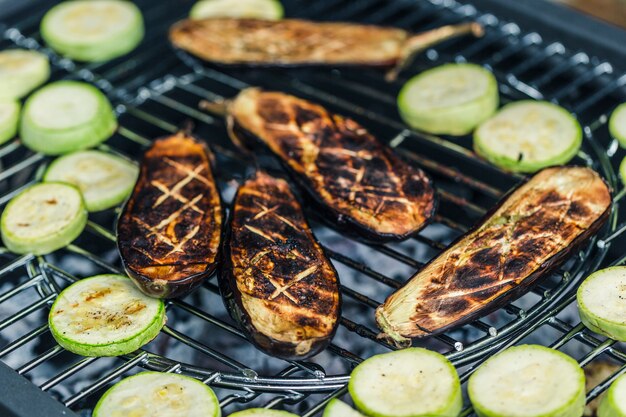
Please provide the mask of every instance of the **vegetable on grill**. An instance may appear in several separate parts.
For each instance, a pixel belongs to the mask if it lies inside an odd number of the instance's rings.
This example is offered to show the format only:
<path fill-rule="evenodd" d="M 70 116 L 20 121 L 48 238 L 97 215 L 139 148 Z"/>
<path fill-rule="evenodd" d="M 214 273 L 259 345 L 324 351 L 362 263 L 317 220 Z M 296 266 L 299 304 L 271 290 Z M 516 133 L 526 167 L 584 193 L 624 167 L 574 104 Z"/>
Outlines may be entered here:
<path fill-rule="evenodd" d="M 591 169 L 582 167 L 555 167 L 542 170 L 509 194 L 471 230 L 459 238 L 445 251 L 436 257 L 420 270 L 401 288 L 391 295 L 376 311 L 376 319 L 384 334 L 398 344 L 406 344 L 413 338 L 427 337 L 481 317 L 527 292 L 538 279 L 560 264 L 606 222 L 610 211 L 611 197 L 609 188 L 599 175 Z"/>
<path fill-rule="evenodd" d="M 462 395 L 459 377 L 453 365 L 441 354 L 421 348 L 411 348 L 373 356 L 359 364 L 352 372 L 348 386 L 350 394 L 358 409 L 368 416 L 377 417 L 457 417 L 462 410 Z"/>
<path fill-rule="evenodd" d="M 47 85 L 29 97 L 24 106 L 20 128 L 21 139 L 26 146 L 35 151 L 50 155 L 63 154 L 96 146 L 110 137 L 117 127 L 117 121 L 111 105 L 105 95 L 98 89 L 87 83 L 75 81 L 59 81 Z"/>
<path fill-rule="evenodd" d="M 149 295 L 162 298 L 170 298 L 185 295 L 196 287 L 215 270 L 220 242 L 223 217 L 221 199 L 214 179 L 211 165 L 212 155 L 207 147 L 187 134 L 181 132 L 155 141 L 145 154 L 141 164 L 139 178 L 119 218 L 117 228 L 118 246 L 125 269 L 142 291 Z"/>
<path fill-rule="evenodd" d="M 529 100 L 523 100 L 508 104 L 492 117 L 480 125 L 474 132 L 474 148 L 476 153 L 495 165 L 509 171 L 531 173 L 546 167 L 565 164 L 577 154 L 582 144 L 582 130 L 576 119 L 565 109 L 549 102 Z"/>
<path fill-rule="evenodd" d="M 535 417 L 582 417 L 585 406 L 585 375 L 576 360 L 556 350 L 537 345 L 522 345 L 507 349 L 493 356 L 486 361 L 471 375 L 468 385 L 468 393 L 476 414 L 480 417 L 502 417 L 506 416 Z"/>
<path fill-rule="evenodd" d="M 47 81 L 50 75 L 50 65 L 47 56 L 41 53 L 34 51 L 18 49 L 8 49 L 0 52 L 0 99 L 5 100 L 14 100 L 19 99 L 25 96 L 37 87 Z"/>
<path fill-rule="evenodd" d="M 270 409 L 262 408 L 254 408 L 250 409 L 244 410 L 230 414 L 228 417 L 299 417 L 292 413 L 286 411 Z"/>
<path fill-rule="evenodd" d="M 133 352 L 149 342 L 157 336 L 166 321 L 164 301 L 149 297 L 140 292 L 126 276 L 109 274 L 86 278 L 76 282 L 61 292 L 54 303 L 49 314 L 49 327 L 54 338 L 62 347 L 78 355 L 98 357 L 103 356 L 118 356 Z"/>
<path fill-rule="evenodd" d="M 480 37 L 484 29 L 477 23 L 464 23 L 453 26 L 445 26 L 413 36 L 403 29 L 348 23 L 315 22 L 295 19 L 273 20 L 215 18 L 199 20 L 184 20 L 175 24 L 170 30 L 170 40 L 176 46 L 206 61 L 229 65 L 264 66 L 313 66 L 334 65 L 392 67 L 389 78 L 394 78 L 398 72 L 416 53 L 444 40 L 471 33 Z"/>
<path fill-rule="evenodd" d="M 626 417 L 626 375 L 622 375 L 612 383 L 605 396 L 601 401 L 598 411 L 598 417 Z"/>
<path fill-rule="evenodd" d="M 239 188 L 233 204 L 231 220 L 223 248 L 223 261 L 219 275 L 219 284 L 224 301 L 231 315 L 245 331 L 248 337 L 258 348 L 271 355 L 287 359 L 302 359 L 315 355 L 329 344 L 339 323 L 340 309 L 340 293 L 336 271 L 312 233 L 305 219 L 300 206 L 286 181 L 272 177 L 259 171 Z"/>
<path fill-rule="evenodd" d="M 284 12 L 281 2 L 277 0 L 239 0 L 235 1 L 229 0 L 199 0 L 191 9 L 190 14 L 190 18 L 195 19 L 200 19 L 222 17 L 247 18 L 274 20 L 282 19 Z"/>
<path fill-rule="evenodd" d="M 585 326 L 595 332 L 620 341 L 626 341 L 626 267 L 618 266 L 599 270 L 589 276 L 578 289 L 577 295 L 580 317 Z"/>
<path fill-rule="evenodd" d="M 97 403 L 93 413 L 93 417 L 222 417 L 218 399 L 212 389 L 197 379 L 179 374 L 145 371 L 122 380 L 107 390 Z"/>
<path fill-rule="evenodd" d="M 15 253 L 21 254 L 30 253 L 37 255 L 47 254 L 66 246 L 79 236 L 87 223 L 87 212 L 80 191 L 75 187 L 67 184 L 57 183 L 44 183 L 30 186 L 12 199 L 3 211 L 0 223 L 2 232 L 2 240 L 7 249 Z"/>
<path fill-rule="evenodd" d="M 89 150 L 75 152 L 58 158 L 49 166 L 44 175 L 44 182 L 54 181 L 72 184 L 80 189 L 84 199 L 87 210 L 91 212 L 103 210 L 113 207 L 121 203 L 130 195 L 138 174 L 138 168 L 132 163 L 118 156 L 100 151 Z"/>
<path fill-rule="evenodd" d="M 106 61 L 124 55 L 134 49 L 142 41 L 144 34 L 144 27 L 143 18 L 140 11 L 133 2 L 117 0 L 75 0 L 62 2 L 49 10 L 44 17 L 41 23 L 41 36 L 49 46 L 57 52 L 67 57 L 81 61 Z"/>
<path fill-rule="evenodd" d="M 230 137 L 242 147 L 259 148 L 266 150 L 276 156 L 324 213 L 326 218 L 333 221 L 343 229 L 371 241 L 402 240 L 414 234 L 424 227 L 434 214 L 436 203 L 435 192 L 431 181 L 422 170 L 403 161 L 387 146 L 380 142 L 355 121 L 330 112 L 321 106 L 293 96 L 278 92 L 266 92 L 252 87 L 242 91 L 227 107 Z"/>
<path fill-rule="evenodd" d="M 323 413 L 322 417 L 365 417 L 364 415 L 355 410 L 351 407 L 345 403 L 338 399 L 334 398 L 327 404 Z"/>
<path fill-rule="evenodd" d="M 4 101 L 0 100 L 0 145 L 15 137 L 18 125 L 21 106 L 19 102 L 11 100 Z"/>
<path fill-rule="evenodd" d="M 609 129 L 610 133 L 619 143 L 621 147 L 626 147 L 626 102 L 616 107 L 612 113 L 609 120 Z"/>
<path fill-rule="evenodd" d="M 445 64 L 423 72 L 409 80 L 402 89 L 398 97 L 398 106 L 400 114 L 406 123 L 414 129 L 436 134 L 464 135 L 469 133 L 478 125 L 493 114 L 497 110 L 499 101 L 497 81 L 491 72 L 477 65 L 471 64 Z"/>

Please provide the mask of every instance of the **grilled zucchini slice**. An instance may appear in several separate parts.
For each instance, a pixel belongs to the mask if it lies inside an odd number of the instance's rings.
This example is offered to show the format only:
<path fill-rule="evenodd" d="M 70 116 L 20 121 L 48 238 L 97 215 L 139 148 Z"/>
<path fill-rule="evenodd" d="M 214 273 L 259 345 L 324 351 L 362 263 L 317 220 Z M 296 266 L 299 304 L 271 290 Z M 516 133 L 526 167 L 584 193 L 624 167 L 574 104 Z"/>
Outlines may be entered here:
<path fill-rule="evenodd" d="M 621 147 L 626 148 L 626 102 L 621 104 L 617 107 L 613 111 L 609 120 L 609 131 L 612 136 L 617 139 Z"/>
<path fill-rule="evenodd" d="M 620 341 L 626 341 L 626 267 L 619 266 L 607 268 L 597 271 L 589 276 L 578 289 L 577 298 L 581 320 L 588 328 L 597 333 L 602 334 Z"/>
<path fill-rule="evenodd" d="M 601 401 L 598 410 L 598 417 L 626 417 L 626 375 L 622 375 L 612 383 L 606 394 Z"/>
<path fill-rule="evenodd" d="M 144 35 L 144 26 L 142 14 L 138 8 L 131 1 L 111 0 L 74 0 L 60 3 L 48 11 L 41 22 L 41 35 L 48 45 L 57 52 L 67 57 L 81 61 L 106 61 L 126 54 L 135 48 L 141 41 Z"/>
<path fill-rule="evenodd" d="M 164 304 L 161 300 L 148 297 L 136 288 L 130 279 L 124 276 L 112 274 L 106 274 L 83 279 L 73 284 L 61 292 L 54 303 L 49 314 L 49 327 L 54 338 L 62 347 L 78 355 L 95 357 L 124 355 L 135 351 L 156 337 L 166 321 Z"/>
<path fill-rule="evenodd" d="M 452 364 L 441 354 L 421 348 L 409 348 L 402 350 L 373 356 L 360 364 L 353 370 L 348 386 L 352 399 L 359 410 L 370 417 L 457 417 L 462 408 L 462 393 L 458 375 Z"/>
<path fill-rule="evenodd" d="M 80 235 L 87 222 L 87 214 L 80 191 L 75 187 L 67 184 L 57 183 L 44 183 L 34 185 L 23 191 L 9 202 L 2 215 L 0 222 L 3 243 L 10 251 L 20 254 L 30 253 L 38 255 L 50 253 L 67 245 Z"/>
<path fill-rule="evenodd" d="M 325 408 L 324 412 L 322 417 L 364 417 L 364 415 L 355 410 L 347 404 L 336 398 L 330 401 Z"/>
<path fill-rule="evenodd" d="M 47 81 L 50 75 L 50 65 L 47 56 L 41 53 L 34 51 L 18 49 L 5 50 L 0 52 L 0 99 L 16 100 L 25 96 L 37 87 Z"/>
<path fill-rule="evenodd" d="M 14 137 L 17 131 L 21 106 L 19 102 L 11 100 L 12 101 L 0 101 L 0 144 L 2 144 Z"/>
<path fill-rule="evenodd" d="M 96 146 L 110 137 L 117 127 L 117 121 L 110 102 L 102 92 L 88 83 L 73 81 L 59 81 L 48 85 L 39 90 L 28 99 L 24 107 L 20 128 L 21 139 L 26 146 L 33 150 L 50 155 L 63 154 Z"/>
<path fill-rule="evenodd" d="M 195 3 L 190 12 L 191 19 L 200 19 L 221 17 L 244 18 L 249 18 L 269 20 L 278 20 L 282 18 L 284 14 L 284 10 L 281 3 L 276 0 L 202 0 Z"/>
<path fill-rule="evenodd" d="M 93 417 L 218 417 L 222 416 L 218 400 L 212 389 L 200 381 L 196 379 L 178 374 L 147 371 L 138 373 L 119 382 L 107 390 L 97 403 L 93 413 Z"/>
<path fill-rule="evenodd" d="M 123 202 L 131 193 L 139 172 L 138 167 L 123 158 L 105 152 L 93 150 L 75 152 L 58 158 L 49 166 L 44 175 L 44 181 L 64 182 L 77 186 L 81 191 L 88 211 L 92 212 L 104 210 L 115 206 Z"/>
<path fill-rule="evenodd" d="M 621 179 L 622 183 L 626 186 L 626 157 L 624 157 L 620 163 L 619 172 Z"/>
<path fill-rule="evenodd" d="M 468 394 L 478 417 L 502 417 L 506 416 L 527 417 L 579 417 L 583 415 L 585 404 L 585 375 L 578 363 L 572 358 L 556 350 L 537 345 L 520 345 L 506 350 L 489 358 L 469 379 Z"/>
<path fill-rule="evenodd" d="M 480 125 L 474 133 L 474 148 L 476 153 L 495 165 L 509 171 L 528 173 L 533 173 L 545 167 L 564 164 L 571 160 L 578 152 L 582 143 L 582 131 L 579 123 L 568 111 L 557 105 L 545 101 L 523 100 L 506 105 L 494 116 Z"/>
<path fill-rule="evenodd" d="M 253 408 L 229 414 L 229 417 L 299 417 L 292 413 L 286 411 L 269 409 L 261 408 Z"/>
<path fill-rule="evenodd" d="M 401 116 L 408 125 L 415 129 L 436 134 L 463 135 L 470 133 L 475 127 L 488 118 L 496 111 L 499 101 L 497 81 L 492 73 L 480 66 L 473 64 L 445 64 L 423 72 L 409 80 L 402 89 L 398 97 L 398 107 Z"/>

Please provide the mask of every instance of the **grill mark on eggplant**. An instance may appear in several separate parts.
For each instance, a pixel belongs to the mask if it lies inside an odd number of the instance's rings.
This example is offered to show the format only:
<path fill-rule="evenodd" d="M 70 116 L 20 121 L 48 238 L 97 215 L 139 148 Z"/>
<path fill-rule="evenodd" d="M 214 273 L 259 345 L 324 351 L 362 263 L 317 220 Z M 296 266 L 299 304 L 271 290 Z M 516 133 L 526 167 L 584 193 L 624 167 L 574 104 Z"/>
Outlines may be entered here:
<path fill-rule="evenodd" d="M 212 18 L 201 20 L 183 20 L 172 26 L 169 33 L 170 41 L 176 46 L 206 61 L 229 65 L 272 66 L 343 65 L 353 66 L 396 67 L 388 75 L 388 79 L 395 78 L 400 69 L 418 52 L 445 40 L 470 33 L 481 37 L 484 29 L 477 23 L 465 23 L 440 27 L 414 36 L 402 29 L 350 23 L 315 22 L 295 19 L 284 19 L 275 21 L 248 19 Z"/>
<path fill-rule="evenodd" d="M 589 168 L 573 167 L 545 168 L 507 196 L 473 229 L 453 243 L 447 250 L 432 260 L 403 286 L 389 297 L 376 311 L 376 319 L 384 334 L 399 344 L 406 344 L 409 338 L 418 338 L 440 333 L 450 328 L 473 320 L 522 295 L 546 272 L 556 267 L 585 240 L 595 233 L 607 220 L 611 206 L 611 193 L 599 175 Z"/>
<path fill-rule="evenodd" d="M 222 209 L 220 195 L 214 180 L 210 162 L 211 154 L 207 147 L 184 133 L 179 133 L 156 141 L 144 154 L 139 178 L 118 222 L 118 246 L 125 269 L 141 289 L 149 295 L 168 298 L 184 295 L 202 282 L 215 269 L 221 237 Z"/>
<path fill-rule="evenodd" d="M 313 199 L 337 225 L 366 239 L 377 241 L 404 239 L 420 230 L 433 216 L 436 204 L 434 188 L 431 181 L 421 169 L 411 166 L 395 155 L 391 149 L 380 142 L 355 121 L 330 113 L 322 107 L 308 101 L 279 92 L 266 92 L 252 88 L 242 91 L 228 107 L 228 120 L 230 136 L 241 146 L 260 147 L 267 149 L 280 159 L 288 170 Z"/>
<path fill-rule="evenodd" d="M 340 312 L 340 296 L 338 279 L 335 270 L 312 233 L 305 219 L 300 206 L 285 180 L 273 178 L 262 172 L 258 172 L 240 187 L 234 200 L 229 228 L 223 247 L 224 261 L 219 274 L 220 289 L 226 305 L 231 315 L 245 330 L 249 339 L 262 350 L 274 356 L 289 359 L 301 359 L 315 355 L 329 344 L 338 324 Z"/>

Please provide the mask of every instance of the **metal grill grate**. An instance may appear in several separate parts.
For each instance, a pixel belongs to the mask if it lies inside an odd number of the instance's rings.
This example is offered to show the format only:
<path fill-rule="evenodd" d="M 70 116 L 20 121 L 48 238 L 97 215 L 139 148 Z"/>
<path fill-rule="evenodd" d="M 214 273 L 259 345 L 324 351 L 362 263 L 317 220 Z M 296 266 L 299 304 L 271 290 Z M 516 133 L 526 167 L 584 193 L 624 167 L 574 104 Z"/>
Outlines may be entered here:
<path fill-rule="evenodd" d="M 306 416 L 316 415 L 328 398 L 344 394 L 348 371 L 364 357 L 392 348 L 377 339 L 372 312 L 382 300 L 455 237 L 467 230 L 520 177 L 503 173 L 473 156 L 468 140 L 419 134 L 406 129 L 394 109 L 396 93 L 408 76 L 439 63 L 453 60 L 479 62 L 493 70 L 500 83 L 502 102 L 528 97 L 553 100 L 574 111 L 585 128 L 585 145 L 574 162 L 595 167 L 617 190 L 617 180 L 612 167 L 617 161 L 617 147 L 606 131 L 606 113 L 626 97 L 626 75 L 614 74 L 610 64 L 568 50 L 560 43 L 545 44 L 538 33 L 522 33 L 516 24 L 499 21 L 495 16 L 479 13 L 474 7 L 449 1 L 359 1 L 335 0 L 320 2 L 284 1 L 287 16 L 358 21 L 399 26 L 417 31 L 466 20 L 480 20 L 488 29 L 484 39 L 457 39 L 427 51 L 393 85 L 384 82 L 380 73 L 373 70 L 227 70 L 205 66 L 183 54 L 173 54 L 163 35 L 171 23 L 186 14 L 191 1 L 159 2 L 140 1 L 148 29 L 143 45 L 128 57 L 103 64 L 77 65 L 42 47 L 37 25 L 50 2 L 36 2 L 40 7 L 8 16 L 1 47 L 18 46 L 43 50 L 53 57 L 53 79 L 76 78 L 94 82 L 116 103 L 121 128 L 101 149 L 136 159 L 153 138 L 174 132 L 188 120 L 194 120 L 196 135 L 206 139 L 217 153 L 218 180 L 226 201 L 230 201 L 235 184 L 244 177 L 250 165 L 229 142 L 221 120 L 196 109 L 200 99 L 229 98 L 250 84 L 280 90 L 317 101 L 338 112 L 352 117 L 435 177 L 442 203 L 435 224 L 405 243 L 367 246 L 335 233 L 312 213 L 308 213 L 316 232 L 339 271 L 344 297 L 344 314 L 337 336 L 328 350 L 309 362 L 288 362 L 268 357 L 252 348 L 227 318 L 213 277 L 196 293 L 168 304 L 169 324 L 158 338 L 136 354 L 120 358 L 79 358 L 61 349 L 50 336 L 45 320 L 48 307 L 61 289 L 79 277 L 99 272 L 120 272 L 112 229 L 117 210 L 92 215 L 84 235 L 64 250 L 46 257 L 1 255 L 5 261 L 0 270 L 0 358 L 72 409 L 90 409 L 100 394 L 113 381 L 144 368 L 190 374 L 216 387 L 223 407 L 243 403 L 288 408 Z M 604 354 L 623 365 L 626 357 L 611 340 L 598 340 L 570 318 L 567 322 L 559 316 L 572 305 L 571 291 L 585 274 L 599 267 L 612 241 L 625 230 L 615 210 L 605 231 L 532 292 L 490 316 L 423 343 L 446 354 L 459 367 L 464 382 L 479 363 L 491 353 L 550 328 L 556 331 L 541 341 L 562 348 L 570 341 L 581 341 L 581 363 L 586 364 Z M 40 177 L 49 159 L 22 147 L 17 140 L 0 148 L 0 205 Z M 615 376 L 590 392 L 589 399 L 598 395 Z"/>

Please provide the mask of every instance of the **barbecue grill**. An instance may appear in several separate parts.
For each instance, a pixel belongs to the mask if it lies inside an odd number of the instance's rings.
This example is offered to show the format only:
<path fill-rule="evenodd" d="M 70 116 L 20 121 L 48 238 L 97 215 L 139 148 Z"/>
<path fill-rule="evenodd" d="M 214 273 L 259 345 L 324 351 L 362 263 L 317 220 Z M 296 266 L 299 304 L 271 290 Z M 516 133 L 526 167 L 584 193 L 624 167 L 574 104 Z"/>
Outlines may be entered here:
<path fill-rule="evenodd" d="M 606 357 L 620 365 L 620 370 L 589 393 L 589 401 L 599 395 L 619 374 L 626 372 L 626 350 L 614 341 L 592 334 L 569 312 L 575 301 L 575 289 L 584 277 L 602 265 L 626 262 L 613 248 L 626 226 L 620 224 L 619 200 L 624 194 L 614 171 L 624 153 L 609 136 L 606 125 L 608 112 L 626 99 L 626 75 L 624 71 L 626 33 L 545 3 L 532 1 L 541 12 L 526 5 L 503 6 L 491 1 L 477 1 L 472 5 L 449 0 L 329 1 L 283 0 L 287 16 L 323 20 L 341 20 L 392 25 L 419 32 L 446 24 L 477 20 L 486 27 L 486 35 L 481 39 L 459 38 L 426 50 L 392 83 L 385 82 L 382 73 L 373 69 L 237 69 L 206 65 L 170 47 L 165 36 L 169 25 L 186 16 L 193 1 L 181 0 L 163 2 L 137 1 L 145 16 L 147 33 L 143 42 L 131 55 L 101 64 L 79 64 L 57 56 L 43 45 L 37 28 L 42 15 L 54 2 L 37 0 L 24 7 L 0 13 L 0 49 L 17 47 L 41 50 L 52 58 L 52 79 L 81 79 L 98 85 L 114 102 L 121 127 L 101 149 L 136 160 L 151 140 L 192 124 L 194 133 L 207 141 L 217 155 L 217 177 L 225 202 L 230 202 L 237 184 L 254 164 L 230 143 L 222 119 L 198 110 L 198 101 L 228 98 L 251 85 L 288 92 L 320 103 L 337 112 L 352 117 L 434 177 L 441 203 L 434 223 L 406 242 L 381 245 L 362 244 L 332 230 L 315 212 L 307 213 L 316 233 L 339 272 L 344 300 L 342 323 L 330 348 L 310 361 L 282 361 L 255 350 L 227 316 L 213 276 L 194 294 L 168 303 L 169 322 L 159 337 L 136 353 L 118 358 L 82 358 L 69 353 L 55 343 L 47 328 L 47 311 L 60 290 L 79 278 L 103 272 L 120 273 L 121 267 L 115 245 L 114 224 L 118 209 L 92 215 L 85 233 L 67 248 L 48 256 L 16 255 L 0 251 L 0 361 L 0 414 L 21 416 L 59 416 L 73 413 L 67 408 L 87 415 L 105 389 L 121 378 L 145 369 L 181 373 L 195 377 L 215 388 L 225 413 L 253 405 L 287 409 L 308 417 L 318 414 L 328 399 L 343 395 L 350 370 L 364 358 L 393 348 L 377 338 L 373 310 L 420 267 L 477 220 L 522 177 L 505 173 L 477 158 L 471 151 L 471 139 L 428 135 L 408 130 L 397 114 L 395 98 L 402 83 L 413 74 L 444 62 L 475 62 L 490 68 L 498 78 L 502 102 L 528 98 L 554 100 L 576 114 L 584 129 L 584 146 L 572 163 L 591 166 L 612 186 L 616 203 L 606 228 L 525 296 L 482 319 L 419 343 L 446 354 L 458 368 L 463 382 L 482 361 L 494 353 L 519 341 L 540 339 L 542 344 L 573 352 L 582 365 Z M 2 207 L 23 188 L 39 180 L 50 159 L 26 149 L 16 140 L 0 147 L 0 203 Z M 565 31 L 554 22 L 536 16 L 552 12 L 582 27 L 578 30 Z M 279 169 L 269 161 L 260 161 L 269 170 Z M 473 415 L 470 407 L 462 415 Z"/>

